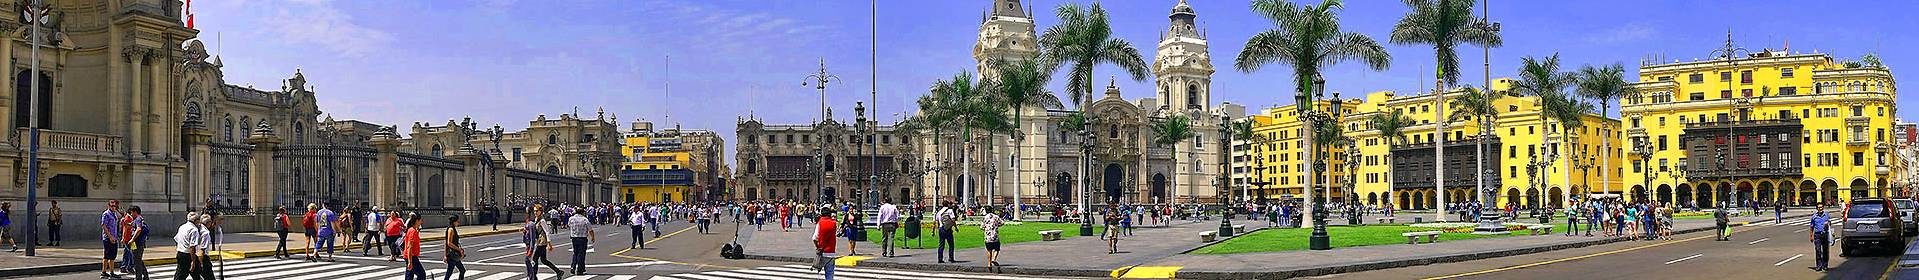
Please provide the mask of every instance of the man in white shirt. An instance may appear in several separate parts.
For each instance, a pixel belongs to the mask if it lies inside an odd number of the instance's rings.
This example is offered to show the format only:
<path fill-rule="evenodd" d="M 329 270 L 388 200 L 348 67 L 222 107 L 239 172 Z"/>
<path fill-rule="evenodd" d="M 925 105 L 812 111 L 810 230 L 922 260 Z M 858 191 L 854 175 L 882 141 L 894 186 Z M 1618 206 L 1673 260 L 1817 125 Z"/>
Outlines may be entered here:
<path fill-rule="evenodd" d="M 896 230 L 898 226 L 899 213 L 896 205 L 890 203 L 890 199 L 886 199 L 878 209 L 878 220 L 882 237 L 882 255 L 886 257 L 894 257 L 895 255 L 893 242 Z"/>
<path fill-rule="evenodd" d="M 177 230 L 173 240 L 176 244 L 176 266 L 174 276 L 175 280 L 187 279 L 188 275 L 194 272 L 197 264 L 197 259 L 200 255 L 199 247 L 201 243 L 199 237 L 202 230 L 197 223 L 201 219 L 199 214 L 195 212 L 189 212 L 186 220 Z"/>
<path fill-rule="evenodd" d="M 937 232 L 937 242 L 938 246 L 935 257 L 941 263 L 950 262 L 957 262 L 955 255 L 957 248 L 954 242 L 954 233 L 957 221 L 956 209 L 954 209 L 951 202 L 947 202 L 938 212 L 936 220 L 939 226 Z M 945 254 L 945 259 L 940 259 L 942 253 Z"/>
<path fill-rule="evenodd" d="M 596 234 L 592 229 L 591 220 L 585 216 L 584 211 L 574 211 L 574 214 L 567 221 L 572 250 L 572 260 L 571 267 L 574 275 L 586 275 L 586 266 L 585 261 L 588 245 L 596 242 Z"/>
<path fill-rule="evenodd" d="M 370 249 L 380 255 L 386 255 L 385 250 L 386 246 L 378 245 L 384 235 L 381 232 L 385 224 L 385 221 L 378 210 L 369 207 L 366 212 L 365 225 L 366 233 L 362 242 L 363 245 L 361 255 L 365 257 Z"/>
<path fill-rule="evenodd" d="M 645 244 L 644 232 L 645 218 L 647 216 L 638 212 L 639 207 L 635 207 L 635 212 L 627 214 L 631 231 L 631 239 L 632 243 L 628 249 L 639 248 L 643 249 Z"/>

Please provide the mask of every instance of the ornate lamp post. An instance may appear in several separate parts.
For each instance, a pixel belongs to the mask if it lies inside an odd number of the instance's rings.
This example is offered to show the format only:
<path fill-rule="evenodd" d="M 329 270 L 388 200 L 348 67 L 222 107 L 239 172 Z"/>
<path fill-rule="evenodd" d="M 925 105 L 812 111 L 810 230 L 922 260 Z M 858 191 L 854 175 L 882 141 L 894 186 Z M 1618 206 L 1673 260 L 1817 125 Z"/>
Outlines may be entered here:
<path fill-rule="evenodd" d="M 1092 216 L 1089 210 L 1090 206 L 1088 201 L 1091 193 L 1089 184 L 1090 165 L 1094 163 L 1093 154 L 1096 138 L 1092 131 L 1082 125 L 1079 134 L 1081 138 L 1080 149 L 1081 147 L 1081 170 L 1079 178 L 1079 210 L 1081 217 L 1080 230 L 1080 236 L 1093 236 L 1093 227 L 1091 223 Z"/>
<path fill-rule="evenodd" d="M 1361 153 L 1358 148 L 1356 142 L 1350 142 L 1346 146 L 1346 160 L 1344 161 L 1345 169 L 1343 182 L 1348 198 L 1348 225 L 1358 225 L 1362 223 L 1359 199 L 1356 191 L 1357 171 L 1359 160 Z"/>
<path fill-rule="evenodd" d="M 1220 147 L 1223 147 L 1220 157 L 1219 168 L 1220 176 L 1217 181 L 1217 189 L 1220 193 L 1218 199 L 1221 206 L 1222 219 L 1218 231 L 1219 236 L 1231 236 L 1238 233 L 1234 232 L 1230 222 L 1232 209 L 1229 203 L 1233 193 L 1230 189 L 1230 165 L 1232 130 L 1230 117 L 1222 113 L 1217 115 L 1219 122 Z"/>
<path fill-rule="evenodd" d="M 1309 238 L 1309 250 L 1331 250 L 1330 238 L 1325 229 L 1326 215 L 1324 205 L 1325 198 L 1321 195 L 1313 195 L 1317 190 L 1314 186 L 1323 167 L 1316 162 L 1317 157 L 1313 137 L 1315 133 L 1315 123 L 1326 121 L 1332 121 L 1332 117 L 1323 112 L 1314 110 L 1311 105 L 1323 94 L 1325 80 L 1320 76 L 1316 75 L 1313 80 L 1315 93 L 1301 93 L 1308 96 L 1299 97 L 1300 118 L 1304 129 L 1302 136 L 1306 148 L 1304 158 L 1307 163 L 1308 174 L 1305 178 L 1304 192 L 1309 199 L 1311 218 L 1313 222 L 1313 229 Z"/>

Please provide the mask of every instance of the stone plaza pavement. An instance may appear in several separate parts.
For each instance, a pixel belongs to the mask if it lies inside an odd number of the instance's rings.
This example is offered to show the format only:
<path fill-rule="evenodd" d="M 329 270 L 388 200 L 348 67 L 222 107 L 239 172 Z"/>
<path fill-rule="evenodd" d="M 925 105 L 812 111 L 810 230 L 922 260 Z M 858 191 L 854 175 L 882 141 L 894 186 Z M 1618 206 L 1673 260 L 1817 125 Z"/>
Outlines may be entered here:
<path fill-rule="evenodd" d="M 24 251 L 11 253 L 6 257 L 0 257 L 0 279 L 20 276 L 85 271 L 98 271 L 103 247 L 97 239 L 70 241 L 59 247 L 38 247 L 34 257 L 23 256 Z M 236 259 L 272 256 L 278 244 L 276 234 L 267 232 L 226 234 L 227 242 L 219 248 L 227 257 Z M 174 244 L 171 236 L 149 236 L 149 245 L 143 258 L 150 268 L 174 263 Z M 461 237 L 469 237 L 518 232 L 520 224 L 501 224 L 498 231 L 490 225 L 468 225 L 460 227 Z M 304 239 L 299 232 L 291 232 L 288 238 L 288 249 L 297 255 L 305 253 Z M 422 242 L 444 240 L 446 235 L 440 227 L 421 230 Z M 335 252 L 339 255 L 346 255 L 349 248 L 356 253 L 361 245 L 357 240 L 349 247 L 341 240 L 335 240 Z"/>
<path fill-rule="evenodd" d="M 1000 260 L 1004 273 L 1013 274 L 1076 277 L 1129 278 L 1233 279 L 1264 279 L 1302 277 L 1519 255 L 1631 240 L 1626 238 L 1564 236 L 1558 227 L 1564 227 L 1564 220 L 1558 220 L 1553 234 L 1467 240 L 1444 240 L 1431 244 L 1402 244 L 1352 247 L 1321 251 L 1302 250 L 1278 252 L 1206 255 L 1184 253 L 1210 244 L 1200 242 L 1198 232 L 1217 230 L 1220 221 L 1214 220 L 1176 221 L 1169 227 L 1136 229 L 1133 236 L 1121 237 L 1118 254 L 1106 254 L 1106 242 L 1096 237 L 1078 237 L 1069 229 L 1060 241 L 1037 241 L 1003 245 Z M 861 242 L 857 255 L 840 259 L 840 266 L 971 272 L 988 272 L 983 248 L 961 249 L 956 255 L 960 263 L 937 263 L 934 249 L 896 249 L 900 256 L 891 258 L 880 257 L 877 243 Z M 814 255 L 810 239 L 811 227 L 783 233 L 774 226 L 761 231 L 751 231 L 741 239 L 749 258 L 810 263 Z M 1675 222 L 1675 234 L 1712 230 L 1712 219 L 1680 219 Z M 1772 220 L 1772 215 L 1754 216 L 1734 217 L 1733 226 Z M 1245 225 L 1250 232 L 1269 226 L 1268 222 L 1234 219 L 1233 225 Z M 1788 212 L 1788 218 L 1809 215 L 1809 211 Z M 838 252 L 845 256 L 848 242 L 841 240 Z M 1002 231 L 1002 236 L 1038 233 Z M 1402 223 L 1411 218 L 1402 213 L 1399 217 Z M 933 243 L 930 231 L 925 240 Z"/>

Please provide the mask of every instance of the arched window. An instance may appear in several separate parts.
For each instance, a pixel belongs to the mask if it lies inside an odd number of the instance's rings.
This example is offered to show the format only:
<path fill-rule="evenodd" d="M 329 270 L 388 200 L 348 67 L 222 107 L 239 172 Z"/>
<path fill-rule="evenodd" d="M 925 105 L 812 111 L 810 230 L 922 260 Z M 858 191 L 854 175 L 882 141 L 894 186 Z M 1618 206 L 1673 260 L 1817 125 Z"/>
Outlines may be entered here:
<path fill-rule="evenodd" d="M 547 140 L 547 144 L 552 145 L 554 145 L 558 143 L 558 139 L 557 134 L 549 134 Z"/>
<path fill-rule="evenodd" d="M 747 161 L 746 168 L 746 172 L 749 173 L 756 173 L 757 171 L 757 160 L 755 159 L 750 159 Z"/>
<path fill-rule="evenodd" d="M 557 175 L 560 174 L 560 170 L 557 166 L 551 165 L 550 165 L 545 168 L 545 172 L 549 174 L 553 174 Z"/>
<path fill-rule="evenodd" d="M 224 118 L 222 128 L 224 141 L 229 142 L 234 142 L 234 120 L 229 116 Z"/>
<path fill-rule="evenodd" d="M 304 127 L 303 123 L 295 121 L 294 124 L 294 138 L 293 140 L 295 144 L 304 144 Z"/>
<path fill-rule="evenodd" d="M 445 156 L 442 154 L 443 150 L 442 146 L 438 144 L 434 144 L 431 148 L 429 155 L 434 156 Z"/>
<path fill-rule="evenodd" d="M 1187 90 L 1187 103 L 1189 108 L 1196 109 L 1202 108 L 1203 105 L 1200 100 L 1200 95 L 1199 90 L 1197 85 L 1188 85 Z"/>

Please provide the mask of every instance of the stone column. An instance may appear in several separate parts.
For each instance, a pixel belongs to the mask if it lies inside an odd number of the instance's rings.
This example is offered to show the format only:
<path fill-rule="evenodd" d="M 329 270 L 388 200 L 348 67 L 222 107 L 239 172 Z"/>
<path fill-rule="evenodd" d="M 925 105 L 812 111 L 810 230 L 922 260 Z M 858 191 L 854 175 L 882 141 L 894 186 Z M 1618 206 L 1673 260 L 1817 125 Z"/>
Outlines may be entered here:
<path fill-rule="evenodd" d="M 278 202 L 274 200 L 274 195 L 277 191 L 276 188 L 274 164 L 273 158 L 274 152 L 281 140 L 275 135 L 271 126 L 263 123 L 253 130 L 246 142 L 254 146 L 249 161 L 249 178 L 250 182 L 249 207 L 262 213 L 270 213 Z"/>
<path fill-rule="evenodd" d="M 478 210 L 478 202 L 475 194 L 484 191 L 486 179 L 481 176 L 487 171 L 481 159 L 483 154 L 469 144 L 458 149 L 452 157 L 463 162 L 463 177 L 461 184 L 454 193 L 457 206 L 467 210 Z"/>
<path fill-rule="evenodd" d="M 580 179 L 581 183 L 578 193 L 578 200 L 573 202 L 585 204 L 591 201 L 595 197 L 591 195 L 600 187 L 598 176 L 588 175 L 581 175 L 577 177 Z"/>
<path fill-rule="evenodd" d="M 211 176 L 210 170 L 211 158 L 211 152 L 208 142 L 212 134 L 205 127 L 197 115 L 190 115 L 185 126 L 185 143 L 190 149 L 189 154 L 187 181 L 185 188 L 184 201 L 189 210 L 198 206 L 194 205 L 209 196 Z"/>
<path fill-rule="evenodd" d="M 397 165 L 397 156 L 396 149 L 400 142 L 392 127 L 383 127 L 367 142 L 377 150 L 374 166 L 370 167 L 369 173 L 372 182 L 370 198 L 373 207 L 388 208 L 396 206 L 397 198 L 396 187 Z"/>

